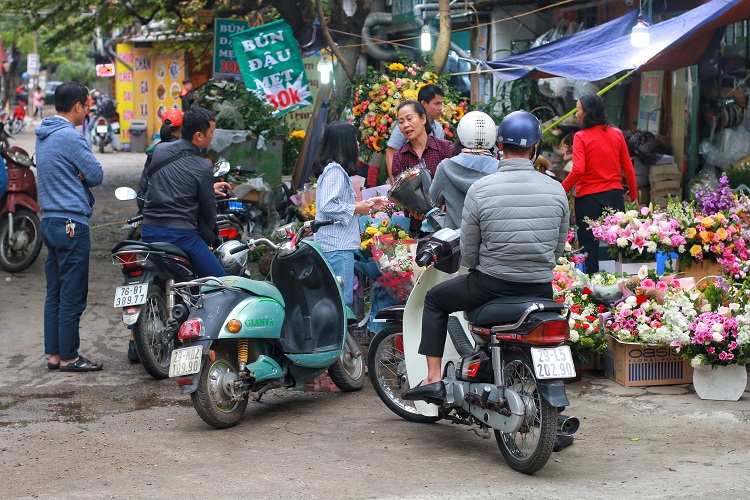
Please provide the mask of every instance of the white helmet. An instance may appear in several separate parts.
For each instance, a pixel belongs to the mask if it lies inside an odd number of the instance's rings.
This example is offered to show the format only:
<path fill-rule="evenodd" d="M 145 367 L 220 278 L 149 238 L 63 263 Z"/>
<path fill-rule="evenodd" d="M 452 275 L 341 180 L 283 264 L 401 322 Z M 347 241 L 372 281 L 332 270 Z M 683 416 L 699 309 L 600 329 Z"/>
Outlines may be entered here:
<path fill-rule="evenodd" d="M 490 149 L 495 146 L 496 136 L 496 127 L 492 118 L 486 113 L 479 111 L 472 111 L 465 114 L 458 124 L 457 133 L 459 139 L 465 148 L 474 149 Z"/>

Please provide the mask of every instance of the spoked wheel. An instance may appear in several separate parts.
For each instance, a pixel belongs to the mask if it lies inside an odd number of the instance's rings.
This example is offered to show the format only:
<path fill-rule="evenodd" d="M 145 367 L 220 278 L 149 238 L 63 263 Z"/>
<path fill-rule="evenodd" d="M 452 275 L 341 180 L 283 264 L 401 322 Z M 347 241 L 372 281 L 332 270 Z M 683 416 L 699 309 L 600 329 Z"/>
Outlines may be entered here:
<path fill-rule="evenodd" d="M 337 387 L 344 392 L 352 392 L 360 390 L 363 386 L 365 377 L 365 364 L 364 357 L 357 340 L 351 333 L 347 332 L 346 342 L 345 342 L 341 356 L 334 364 L 329 367 L 328 372 L 332 380 Z"/>
<path fill-rule="evenodd" d="M 138 320 L 133 328 L 136 350 L 145 370 L 156 379 L 168 378 L 171 355 L 175 344 L 175 330 L 167 327 L 168 313 L 165 292 L 157 285 L 153 283 L 149 287 L 147 301 L 142 307 Z"/>
<path fill-rule="evenodd" d="M 233 357 L 226 349 L 214 349 L 215 355 L 214 361 L 207 360 L 201 371 L 197 390 L 190 395 L 195 409 L 199 416 L 208 424 L 217 429 L 229 428 L 237 424 L 244 415 L 248 402 L 247 394 L 241 395 L 236 393 L 234 386 L 238 378 L 238 366 L 236 353 Z"/>
<path fill-rule="evenodd" d="M 400 399 L 400 394 L 409 388 L 405 359 L 404 360 L 402 325 L 398 324 L 389 324 L 379 331 L 373 339 L 369 347 L 368 366 L 369 376 L 376 392 L 386 406 L 400 417 L 411 422 L 424 423 L 430 423 L 440 420 L 440 416 L 426 416 L 419 413 L 413 402 Z"/>
<path fill-rule="evenodd" d="M 495 430 L 495 436 L 501 452 L 511 468 L 522 473 L 531 474 L 541 469 L 547 462 L 552 452 L 556 434 L 555 426 L 556 422 L 556 413 L 555 408 L 542 398 L 537 388 L 537 382 L 533 367 L 525 355 L 519 352 L 512 352 L 506 359 L 504 376 L 508 388 L 517 392 L 524 402 L 525 410 L 524 420 L 519 431 L 512 433 L 503 433 Z"/>
<path fill-rule="evenodd" d="M 10 231 L 9 216 L 5 214 L 0 221 L 0 264 L 7 272 L 19 272 L 28 268 L 35 260 L 41 251 L 42 239 L 39 217 L 33 212 L 25 209 L 20 209 L 13 214 L 13 231 L 11 235 Z"/>

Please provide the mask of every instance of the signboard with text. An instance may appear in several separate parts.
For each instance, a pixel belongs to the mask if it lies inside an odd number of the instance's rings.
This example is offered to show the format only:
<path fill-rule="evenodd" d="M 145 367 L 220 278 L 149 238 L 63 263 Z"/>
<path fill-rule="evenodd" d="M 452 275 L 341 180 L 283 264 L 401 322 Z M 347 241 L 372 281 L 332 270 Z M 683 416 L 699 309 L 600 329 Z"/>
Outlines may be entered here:
<path fill-rule="evenodd" d="M 248 29 L 249 25 L 246 20 L 226 19 L 220 19 L 218 18 L 214 20 L 214 47 L 213 70 L 213 78 L 217 80 L 232 78 L 241 78 L 240 70 L 235 56 L 234 49 L 230 35 Z"/>
<path fill-rule="evenodd" d="M 116 44 L 116 52 L 118 57 L 115 62 L 117 111 L 120 117 L 121 145 L 123 151 L 130 151 L 130 123 L 135 118 L 134 113 L 133 78 L 133 72 L 124 64 L 128 64 L 132 69 L 133 59 L 133 45 L 129 44 Z"/>
<path fill-rule="evenodd" d="M 312 104 L 312 98 L 297 42 L 289 25 L 282 20 L 232 34 L 231 36 L 236 58 L 246 86 L 250 90 L 266 97 L 269 103 L 282 115 L 299 108 Z"/>

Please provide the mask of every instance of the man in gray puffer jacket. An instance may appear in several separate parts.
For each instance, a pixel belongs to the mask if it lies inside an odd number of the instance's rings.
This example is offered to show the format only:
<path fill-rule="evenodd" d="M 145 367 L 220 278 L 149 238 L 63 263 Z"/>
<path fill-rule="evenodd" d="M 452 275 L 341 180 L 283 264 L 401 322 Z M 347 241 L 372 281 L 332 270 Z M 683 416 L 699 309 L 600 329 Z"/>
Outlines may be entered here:
<path fill-rule="evenodd" d="M 533 160 L 536 155 L 536 145 L 541 138 L 541 128 L 537 119 L 528 112 L 518 111 L 507 115 L 500 125 L 498 141 L 503 144 L 504 157 L 497 173 L 478 180 L 470 187 L 465 200 L 461 230 L 461 247 L 463 263 L 471 272 L 435 286 L 426 295 L 422 321 L 423 329 L 419 352 L 427 358 L 428 376 L 420 385 L 403 393 L 402 399 L 443 398 L 445 393 L 441 370 L 441 361 L 446 340 L 448 319 L 451 312 L 469 310 L 500 296 L 532 296 L 552 299 L 553 268 L 564 250 L 569 224 L 569 207 L 566 193 L 559 182 L 535 170 Z"/>

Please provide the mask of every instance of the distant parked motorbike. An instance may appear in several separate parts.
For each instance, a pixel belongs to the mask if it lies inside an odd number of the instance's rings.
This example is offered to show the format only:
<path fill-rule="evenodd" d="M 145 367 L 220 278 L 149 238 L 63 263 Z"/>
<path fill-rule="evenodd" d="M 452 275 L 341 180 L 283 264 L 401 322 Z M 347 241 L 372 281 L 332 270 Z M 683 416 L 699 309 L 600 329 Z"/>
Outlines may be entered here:
<path fill-rule="evenodd" d="M 271 283 L 252 280 L 236 276 L 201 278 L 174 284 L 173 288 L 183 299 L 184 305 L 174 306 L 175 316 L 181 316 L 189 311 L 189 317 L 180 327 L 178 335 L 183 347 L 173 350 L 169 375 L 176 378 L 181 393 L 190 394 L 196 412 L 208 424 L 216 428 L 226 428 L 236 425 L 244 415 L 250 396 L 258 401 L 267 390 L 279 387 L 292 387 L 327 371 L 338 388 L 345 392 L 361 390 L 365 376 L 364 359 L 355 336 L 347 332 L 347 323 L 355 317 L 344 304 L 340 286 L 319 246 L 304 237 L 334 221 L 308 221 L 303 224 L 292 238 L 279 245 L 264 238 L 251 240 L 230 250 L 230 255 L 264 244 L 276 251 L 271 267 Z M 277 237 L 286 236 L 290 226 L 277 229 Z"/>
<path fill-rule="evenodd" d="M 175 309 L 175 305 L 181 302 L 179 296 L 174 293 L 174 282 L 195 280 L 195 274 L 186 254 L 177 246 L 167 243 L 148 243 L 132 240 L 126 240 L 117 244 L 111 251 L 113 264 L 122 270 L 124 277 L 123 285 L 116 288 L 114 307 L 123 309 L 123 323 L 133 329 L 136 350 L 145 370 L 156 379 L 168 378 L 171 353 L 175 346 L 177 331 L 187 316 L 186 311 L 180 316 L 181 309 Z M 244 275 L 247 256 L 245 251 L 232 260 L 232 266 L 224 268 L 228 275 Z M 116 190 L 115 195 L 119 200 L 134 200 L 138 194 L 131 188 L 121 187 Z M 220 260 L 229 250 L 241 245 L 239 241 L 229 241 L 216 248 L 215 253 Z M 127 221 L 132 224 L 140 222 L 144 216 L 139 215 Z"/>
<path fill-rule="evenodd" d="M 8 132 L 13 135 L 20 133 L 23 129 L 26 113 L 27 105 L 25 101 L 20 101 L 14 110 L 9 122 L 9 128 Z"/>
<path fill-rule="evenodd" d="M 6 149 L 0 147 L 0 153 L 5 160 L 8 177 L 8 184 L 6 192 L 0 200 L 0 265 L 8 272 L 19 272 L 28 268 L 36 259 L 40 252 L 42 244 L 42 238 L 40 222 L 40 210 L 37 199 L 37 188 L 35 176 L 31 169 L 35 164 L 26 151 L 18 147 L 13 147 Z"/>
<path fill-rule="evenodd" d="M 90 132 L 90 138 L 92 146 L 98 148 L 100 153 L 104 153 L 106 145 L 112 145 L 114 151 L 114 135 L 119 133 L 119 117 L 115 110 L 115 106 L 114 101 L 105 101 L 100 110 L 96 105 L 91 108 L 91 114 L 95 116 L 93 125 Z"/>
<path fill-rule="evenodd" d="M 10 148 L 10 144 L 9 139 L 10 139 L 10 135 L 7 130 L 8 126 L 8 120 L 3 120 L 3 116 L 7 118 L 7 114 L 0 108 L 0 146 L 1 146 L 7 149 Z"/>

